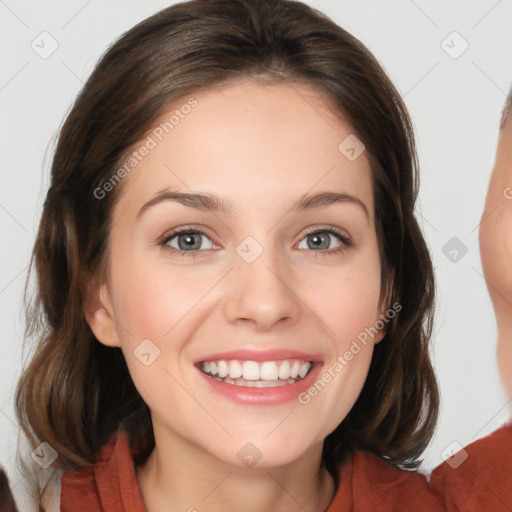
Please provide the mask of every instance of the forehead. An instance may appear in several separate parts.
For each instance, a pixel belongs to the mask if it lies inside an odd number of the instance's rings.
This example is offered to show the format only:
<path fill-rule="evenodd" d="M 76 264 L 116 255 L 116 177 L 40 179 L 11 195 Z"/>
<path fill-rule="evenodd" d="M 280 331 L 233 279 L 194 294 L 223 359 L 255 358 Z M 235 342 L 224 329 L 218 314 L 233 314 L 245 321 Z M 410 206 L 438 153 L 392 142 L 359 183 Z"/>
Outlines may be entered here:
<path fill-rule="evenodd" d="M 259 198 L 266 200 L 266 204 L 282 204 L 295 201 L 300 195 L 318 190 L 336 190 L 356 195 L 373 210 L 372 181 L 369 161 L 364 151 L 355 159 L 346 157 L 346 147 L 354 141 L 352 128 L 338 113 L 334 111 L 315 88 L 302 84 L 283 84 L 263 85 L 247 81 L 238 82 L 189 95 L 173 102 L 134 149 L 144 145 L 153 146 L 124 179 L 123 190 L 117 208 L 134 208 L 153 194 L 165 188 L 171 188 L 183 191 L 206 191 L 230 198 L 239 208 L 239 213 Z M 192 104 L 190 97 L 196 101 L 193 108 L 183 106 Z"/>

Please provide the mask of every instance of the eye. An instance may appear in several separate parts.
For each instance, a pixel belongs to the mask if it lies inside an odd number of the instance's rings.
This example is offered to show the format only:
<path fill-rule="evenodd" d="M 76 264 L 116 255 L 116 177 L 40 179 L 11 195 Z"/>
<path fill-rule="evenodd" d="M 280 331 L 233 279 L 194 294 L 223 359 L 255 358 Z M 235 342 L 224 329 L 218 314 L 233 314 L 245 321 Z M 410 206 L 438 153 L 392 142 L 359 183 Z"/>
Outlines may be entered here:
<path fill-rule="evenodd" d="M 188 228 L 183 228 L 172 232 L 159 241 L 158 245 L 174 254 L 179 254 L 183 257 L 196 257 L 201 250 L 212 249 L 214 245 L 210 238 L 201 230 Z M 353 245 L 351 238 L 336 228 L 330 227 L 309 232 L 301 241 L 307 241 L 307 247 L 298 247 L 325 255 L 340 253 Z M 332 249 L 327 248 L 335 238 L 339 241 L 339 245 Z M 205 248 L 202 241 L 202 237 L 209 241 Z"/>
<path fill-rule="evenodd" d="M 211 246 L 205 248 L 209 249 L 213 248 L 213 244 L 206 234 L 199 230 L 186 228 L 185 229 L 177 230 L 165 236 L 159 243 L 163 248 L 173 253 L 178 253 L 185 257 L 195 257 L 200 248 L 204 249 L 201 237 L 204 237 L 210 241 Z"/>
<path fill-rule="evenodd" d="M 306 241 L 306 247 L 301 248 L 311 249 L 315 252 L 319 252 L 327 255 L 335 253 L 339 253 L 347 249 L 353 245 L 351 238 L 337 229 L 332 227 L 328 227 L 307 233 L 305 237 L 300 241 Z M 327 249 L 333 239 L 338 239 L 340 244 L 333 249 Z M 320 251 L 315 249 L 324 249 Z"/>

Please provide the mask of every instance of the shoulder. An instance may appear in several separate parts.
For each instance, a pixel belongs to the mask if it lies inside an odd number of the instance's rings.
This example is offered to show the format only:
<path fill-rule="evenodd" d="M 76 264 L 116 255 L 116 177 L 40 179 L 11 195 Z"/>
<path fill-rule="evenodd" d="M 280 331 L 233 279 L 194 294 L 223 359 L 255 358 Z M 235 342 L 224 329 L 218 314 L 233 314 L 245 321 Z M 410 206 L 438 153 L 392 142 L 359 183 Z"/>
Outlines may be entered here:
<path fill-rule="evenodd" d="M 419 470 L 411 470 L 401 469 L 390 463 L 369 453 L 363 452 L 355 452 L 353 462 L 353 490 L 354 502 L 371 506 L 376 510 L 394 511 L 403 508 L 407 510 L 414 508 L 418 511 L 424 511 L 435 512 L 443 510 L 438 499 L 430 490 L 427 474 Z"/>
<path fill-rule="evenodd" d="M 78 504 L 81 509 L 90 512 L 103 511 L 103 503 L 109 503 L 113 512 L 119 510 L 129 510 L 133 512 L 144 512 L 145 510 L 136 477 L 132 451 L 127 433 L 120 430 L 103 447 L 96 463 L 91 468 L 65 472 L 62 478 L 60 499 L 62 512 L 75 512 Z"/>
<path fill-rule="evenodd" d="M 507 511 L 512 510 L 512 423 L 508 422 L 487 436 L 477 440 L 461 449 L 435 469 L 432 473 L 430 482 L 434 492 L 442 498 L 447 510 L 457 510 L 456 506 L 466 511 L 471 512 L 485 509 L 496 511 Z"/>
<path fill-rule="evenodd" d="M 61 507 L 63 511 L 72 510 L 80 503 L 81 508 L 85 507 L 89 510 L 93 511 L 101 509 L 97 475 L 103 471 L 105 466 L 111 465 L 116 449 L 122 449 L 124 444 L 123 434 L 118 434 L 112 437 L 103 447 L 96 463 L 92 466 L 86 469 L 71 470 L 67 471 L 62 475 L 61 482 L 61 491 L 60 495 Z"/>
<path fill-rule="evenodd" d="M 426 475 L 420 472 L 400 469 L 385 460 L 365 451 L 356 451 L 341 465 L 338 489 L 327 512 L 334 512 L 350 510 L 375 510 L 381 512 L 395 512 L 399 510 L 415 510 L 415 512 L 444 512 L 440 505 L 439 501 L 430 490 Z"/>
<path fill-rule="evenodd" d="M 380 511 L 397 510 L 401 508 L 432 512 L 443 511 L 451 511 L 480 512 L 481 510 L 508 511 L 512 510 L 512 424 L 508 423 L 487 436 L 476 441 L 462 449 L 440 465 L 429 475 L 421 471 L 409 471 L 401 469 L 367 452 L 356 451 L 350 462 L 350 475 L 353 499 L 356 506 L 363 504 L 368 508 L 372 507 Z"/>

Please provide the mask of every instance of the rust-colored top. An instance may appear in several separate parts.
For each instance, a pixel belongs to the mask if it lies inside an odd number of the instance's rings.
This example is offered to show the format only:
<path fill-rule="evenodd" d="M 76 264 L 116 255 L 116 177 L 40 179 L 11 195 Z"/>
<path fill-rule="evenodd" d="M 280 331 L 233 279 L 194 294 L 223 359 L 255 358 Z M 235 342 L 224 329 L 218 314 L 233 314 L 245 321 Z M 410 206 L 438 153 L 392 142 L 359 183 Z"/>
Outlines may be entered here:
<path fill-rule="evenodd" d="M 472 443 L 436 468 L 429 478 L 422 473 L 401 470 L 368 453 L 357 451 L 343 465 L 340 471 L 339 489 L 326 512 L 394 512 L 398 511 L 431 512 L 508 512 L 512 511 L 512 423 L 508 423 L 489 435 Z M 103 448 L 92 473 L 84 471 L 65 472 L 61 482 L 61 512 L 147 512 L 136 478 L 135 468 L 126 432 L 120 431 Z"/>

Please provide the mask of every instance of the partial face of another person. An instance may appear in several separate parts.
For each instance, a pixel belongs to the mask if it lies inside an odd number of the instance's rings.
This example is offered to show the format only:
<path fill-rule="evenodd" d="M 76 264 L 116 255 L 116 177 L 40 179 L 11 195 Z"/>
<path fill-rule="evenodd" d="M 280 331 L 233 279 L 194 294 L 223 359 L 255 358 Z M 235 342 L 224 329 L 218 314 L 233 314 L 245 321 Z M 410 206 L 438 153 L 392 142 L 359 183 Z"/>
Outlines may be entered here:
<path fill-rule="evenodd" d="M 114 208 L 109 250 L 108 281 L 99 296 L 104 305 L 88 321 L 102 344 L 121 347 L 137 389 L 151 410 L 154 428 L 229 464 L 243 466 L 240 449 L 255 446 L 261 455 L 260 467 L 287 464 L 319 447 L 353 407 L 365 381 L 375 345 L 385 333 L 359 336 L 377 324 L 388 307 L 381 299 L 381 268 L 375 224 L 371 169 L 365 152 L 352 162 L 338 147 L 352 132 L 350 126 L 335 116 L 315 90 L 306 86 L 273 85 L 265 86 L 244 81 L 195 95 L 198 104 L 160 140 L 124 179 L 122 194 Z M 167 192 L 205 195 L 202 199 L 171 200 Z M 155 125 L 167 120 L 180 103 L 176 101 Z"/>
<path fill-rule="evenodd" d="M 501 131 L 497 149 L 495 162 L 490 181 L 480 228 L 480 245 L 483 268 L 488 288 L 496 314 L 498 333 L 498 341 L 497 352 L 499 368 L 502 380 L 509 397 L 512 398 L 512 246 L 512 117 L 508 117 Z"/>

